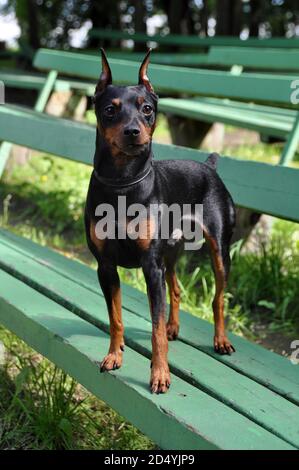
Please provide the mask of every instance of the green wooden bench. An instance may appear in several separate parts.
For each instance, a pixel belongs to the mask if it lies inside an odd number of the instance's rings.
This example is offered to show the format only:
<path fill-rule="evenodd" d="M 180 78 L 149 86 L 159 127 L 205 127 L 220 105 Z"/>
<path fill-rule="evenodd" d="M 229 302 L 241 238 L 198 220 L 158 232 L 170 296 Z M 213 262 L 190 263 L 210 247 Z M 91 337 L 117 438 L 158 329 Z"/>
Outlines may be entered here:
<path fill-rule="evenodd" d="M 281 49 L 267 48 L 247 47 L 245 51 L 243 47 L 211 47 L 205 59 L 207 65 L 213 65 L 221 68 L 224 67 L 232 67 L 236 65 L 246 69 L 281 72 L 299 72 L 299 49 Z M 198 61 L 202 58 L 198 57 Z"/>
<path fill-rule="evenodd" d="M 53 71 L 51 65 L 47 70 L 47 75 L 35 73 L 21 72 L 18 70 L 10 70 L 0 69 L 0 81 L 3 82 L 5 87 L 12 88 L 33 90 L 38 92 L 36 101 L 34 107 L 35 111 L 44 111 L 49 98 L 53 91 L 67 91 L 76 90 L 77 93 L 92 96 L 94 92 L 94 84 L 86 81 L 69 79 L 58 78 L 58 71 L 54 70 Z M 6 163 L 9 157 L 12 146 L 11 143 L 3 142 L 0 146 L 0 177 L 4 169 Z"/>
<path fill-rule="evenodd" d="M 96 363 L 103 357 L 109 342 L 109 327 L 104 298 L 97 281 L 96 272 L 88 267 L 4 230 L 0 230 L 0 322 L 74 378 L 94 394 L 102 399 L 156 442 L 158 446 L 167 449 L 299 449 L 299 365 L 295 366 L 287 359 L 231 334 L 237 353 L 231 356 L 216 355 L 212 347 L 213 326 L 182 311 L 181 315 L 181 331 L 179 340 L 169 344 L 169 360 L 172 377 L 171 391 L 165 395 L 151 395 L 148 385 L 151 350 L 151 324 L 146 295 L 128 286 L 123 285 L 123 301 L 126 347 L 124 365 L 119 371 L 101 374 Z M 93 160 L 95 131 L 91 126 L 50 116 L 43 113 L 3 104 L 0 108 L 0 139 L 89 165 Z M 238 205 L 299 222 L 299 170 L 222 157 L 219 163 L 219 171 Z M 205 160 L 207 155 L 199 151 L 167 145 L 154 144 L 155 159 L 165 158 Z"/>
<path fill-rule="evenodd" d="M 146 43 L 153 42 L 159 45 L 164 45 L 186 47 L 192 47 L 203 48 L 213 46 L 251 47 L 259 47 L 280 48 L 287 49 L 292 48 L 299 49 L 299 38 L 284 38 L 282 37 L 266 39 L 251 38 L 244 40 L 235 37 L 225 36 L 203 37 L 192 35 L 171 34 L 163 35 L 159 34 L 150 36 L 144 33 L 131 33 L 117 30 L 94 28 L 89 31 L 89 37 L 104 40 L 132 40 L 139 43 Z"/>
<path fill-rule="evenodd" d="M 191 95 L 197 97 L 190 99 L 161 98 L 159 102 L 159 111 L 210 123 L 219 122 L 257 131 L 265 135 L 286 139 L 286 143 L 280 159 L 281 164 L 288 164 L 292 159 L 297 147 L 299 135 L 299 112 L 295 107 L 291 108 L 290 99 L 292 91 L 292 83 L 297 79 L 296 75 L 273 75 L 257 73 L 244 73 L 238 74 L 209 70 L 197 70 L 180 67 L 174 67 L 152 64 L 150 70 L 151 80 L 156 90 L 167 95 Z M 89 55 L 40 49 L 35 58 L 34 64 L 36 68 L 48 70 L 52 68 L 62 74 L 71 75 L 81 78 L 97 79 L 99 75 L 100 63 L 99 58 L 93 55 Z M 136 83 L 138 63 L 114 59 L 110 61 L 115 83 L 125 84 Z"/>
<path fill-rule="evenodd" d="M 228 47 L 212 46 L 207 53 L 188 52 L 166 53 L 159 52 L 154 51 L 151 57 L 151 63 L 167 65 L 183 66 L 202 67 L 206 68 L 213 67 L 219 69 L 232 68 L 237 66 L 242 69 L 262 70 L 263 72 L 276 71 L 285 73 L 288 72 L 299 72 L 299 49 L 291 49 L 289 50 L 283 49 L 247 47 L 245 51 L 243 47 Z M 119 51 L 112 50 L 105 51 L 109 58 L 134 61 L 141 63 L 145 54 L 124 49 Z"/>

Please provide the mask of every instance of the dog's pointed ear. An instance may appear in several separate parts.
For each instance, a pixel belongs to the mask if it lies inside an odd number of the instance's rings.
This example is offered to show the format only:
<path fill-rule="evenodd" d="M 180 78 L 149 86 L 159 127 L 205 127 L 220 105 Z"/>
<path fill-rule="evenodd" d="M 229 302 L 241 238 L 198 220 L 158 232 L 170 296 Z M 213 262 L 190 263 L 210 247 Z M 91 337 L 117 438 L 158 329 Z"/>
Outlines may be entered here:
<path fill-rule="evenodd" d="M 148 63 L 149 65 L 150 58 L 150 54 L 152 50 L 150 47 L 140 67 L 139 72 L 139 85 L 144 85 L 148 91 L 153 93 L 155 91 L 154 90 L 147 75 Z"/>
<path fill-rule="evenodd" d="M 105 52 L 103 48 L 101 48 L 102 67 L 102 71 L 98 82 L 96 86 L 96 92 L 100 92 L 104 90 L 107 86 L 112 84 L 112 75 L 111 71 Z"/>

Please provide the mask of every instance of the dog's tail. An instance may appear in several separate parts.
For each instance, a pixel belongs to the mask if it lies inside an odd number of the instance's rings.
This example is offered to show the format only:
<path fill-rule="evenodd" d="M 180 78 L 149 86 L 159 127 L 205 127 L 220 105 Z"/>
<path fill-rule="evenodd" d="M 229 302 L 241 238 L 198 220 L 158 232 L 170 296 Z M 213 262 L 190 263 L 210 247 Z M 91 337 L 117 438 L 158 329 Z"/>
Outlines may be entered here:
<path fill-rule="evenodd" d="M 216 171 L 217 169 L 217 164 L 219 156 L 217 153 L 211 153 L 208 157 L 206 161 L 205 162 L 209 167 Z"/>

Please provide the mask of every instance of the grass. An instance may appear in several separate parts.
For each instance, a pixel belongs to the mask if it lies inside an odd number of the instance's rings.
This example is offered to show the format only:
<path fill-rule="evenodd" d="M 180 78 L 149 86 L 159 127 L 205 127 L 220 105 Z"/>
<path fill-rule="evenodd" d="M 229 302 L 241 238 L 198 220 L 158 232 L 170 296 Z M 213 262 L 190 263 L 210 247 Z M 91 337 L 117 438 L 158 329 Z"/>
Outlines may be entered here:
<path fill-rule="evenodd" d="M 5 345 L 5 359 L 0 367 L 1 400 L 0 405 L 0 449 L 152 449 L 154 444 L 102 402 L 95 398 L 47 360 L 38 355 L 5 329 L 0 329 L 0 339 Z M 83 208 L 91 169 L 86 166 L 50 156 L 33 153 L 32 157 L 26 165 L 12 169 L 0 183 L 0 224 L 43 245 L 47 245 L 68 256 L 80 259 L 94 267 L 94 261 L 86 248 L 83 226 Z M 258 240 L 255 250 L 246 249 L 239 243 L 232 247 L 232 271 L 225 299 L 226 316 L 230 330 L 254 340 L 261 340 L 261 333 L 268 337 L 274 332 L 295 338 L 299 331 L 299 225 L 274 219 L 271 234 L 266 243 Z M 182 294 L 182 308 L 208 321 L 212 321 L 211 303 L 214 291 L 214 280 L 209 261 L 195 253 L 182 256 L 177 268 Z M 280 145 L 246 144 L 239 146 L 225 147 L 223 153 L 274 162 L 280 152 Z M 141 290 L 146 291 L 142 271 L 120 269 L 120 276 L 122 280 Z M 168 141 L 169 135 L 165 119 L 160 117 L 156 137 L 161 141 Z M 263 325 L 262 331 L 256 325 Z"/>
<path fill-rule="evenodd" d="M 0 450 L 9 449 L 45 449 L 49 450 L 70 449 L 80 450 L 89 449 L 106 449 L 125 450 L 152 449 L 154 444 L 131 425 L 127 423 L 103 402 L 95 398 L 68 376 L 48 361 L 36 353 L 12 334 L 0 327 L 0 339 L 5 345 L 6 355 L 4 365 L 0 369 L 0 387 L 1 391 L 0 414 Z"/>

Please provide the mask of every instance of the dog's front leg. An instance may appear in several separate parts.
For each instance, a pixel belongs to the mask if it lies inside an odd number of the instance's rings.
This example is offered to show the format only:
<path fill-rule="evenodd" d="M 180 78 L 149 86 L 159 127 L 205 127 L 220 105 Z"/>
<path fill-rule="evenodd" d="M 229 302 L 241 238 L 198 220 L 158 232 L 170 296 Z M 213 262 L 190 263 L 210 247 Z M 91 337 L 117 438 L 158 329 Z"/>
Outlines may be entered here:
<path fill-rule="evenodd" d="M 123 336 L 124 330 L 122 319 L 121 304 L 121 294 L 119 277 L 118 275 L 116 266 L 110 264 L 104 261 L 99 264 L 98 271 L 98 276 L 100 284 L 106 300 L 109 315 L 110 325 L 110 345 L 108 353 L 101 363 L 101 371 L 117 369 L 121 367 L 124 347 L 124 340 Z"/>
<path fill-rule="evenodd" d="M 152 320 L 152 360 L 150 386 L 153 393 L 165 393 L 170 386 L 170 375 L 167 357 L 168 349 L 168 345 L 165 316 L 166 312 L 166 302 L 165 281 L 164 266 L 159 264 L 155 258 L 149 254 L 144 260 L 142 264 L 144 274 L 146 282 Z"/>

